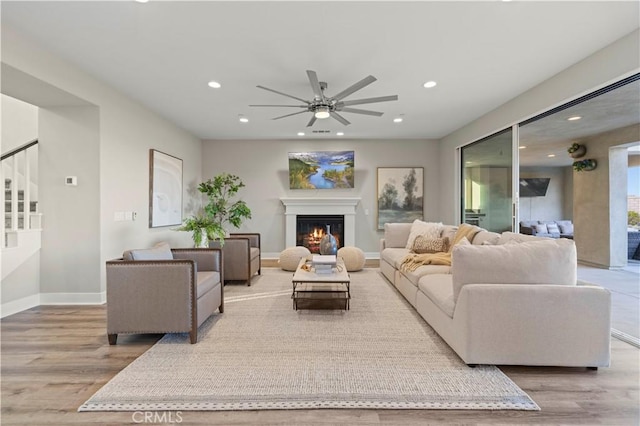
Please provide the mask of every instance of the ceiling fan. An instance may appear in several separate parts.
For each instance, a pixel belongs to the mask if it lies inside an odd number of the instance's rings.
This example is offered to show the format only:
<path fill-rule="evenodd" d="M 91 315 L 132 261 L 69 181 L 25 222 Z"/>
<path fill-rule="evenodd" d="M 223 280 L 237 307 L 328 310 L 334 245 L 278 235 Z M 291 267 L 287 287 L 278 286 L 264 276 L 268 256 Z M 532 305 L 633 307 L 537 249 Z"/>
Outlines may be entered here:
<path fill-rule="evenodd" d="M 307 75 L 314 93 L 314 98 L 310 101 L 272 89 L 259 85 L 256 87 L 303 102 L 305 105 L 248 105 L 251 107 L 284 107 L 303 108 L 305 110 L 273 118 L 275 120 L 311 111 L 313 115 L 307 125 L 307 127 L 313 126 L 317 119 L 323 119 L 331 117 L 338 121 L 344 125 L 348 125 L 351 123 L 337 112 L 344 112 L 362 114 L 374 116 L 383 116 L 382 112 L 353 108 L 349 106 L 371 103 L 374 103 L 398 100 L 398 95 L 385 96 L 345 101 L 342 100 L 357 91 L 376 81 L 376 78 L 370 75 L 352 85 L 341 92 L 333 96 L 329 96 L 324 93 L 328 86 L 327 82 L 320 82 L 315 71 L 307 70 Z"/>

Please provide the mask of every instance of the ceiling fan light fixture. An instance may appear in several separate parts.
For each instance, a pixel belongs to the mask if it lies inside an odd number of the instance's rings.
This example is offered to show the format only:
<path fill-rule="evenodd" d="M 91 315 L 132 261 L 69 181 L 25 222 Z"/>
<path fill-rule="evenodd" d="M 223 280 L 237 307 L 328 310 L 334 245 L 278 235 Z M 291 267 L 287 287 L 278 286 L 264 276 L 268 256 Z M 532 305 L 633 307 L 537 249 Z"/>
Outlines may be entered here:
<path fill-rule="evenodd" d="M 318 107 L 315 111 L 315 117 L 318 119 L 325 119 L 330 117 L 329 107 L 322 106 Z"/>

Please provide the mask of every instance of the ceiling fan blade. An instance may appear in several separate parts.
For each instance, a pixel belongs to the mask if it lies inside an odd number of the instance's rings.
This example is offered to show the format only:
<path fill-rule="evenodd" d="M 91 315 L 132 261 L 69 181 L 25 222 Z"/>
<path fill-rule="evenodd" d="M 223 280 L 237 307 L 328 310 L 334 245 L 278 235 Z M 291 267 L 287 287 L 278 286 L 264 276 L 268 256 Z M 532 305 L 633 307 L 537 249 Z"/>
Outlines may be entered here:
<path fill-rule="evenodd" d="M 287 117 L 299 114 L 309 112 L 307 111 L 301 111 L 297 112 L 281 116 L 273 118 L 272 120 L 276 120 Z"/>
<path fill-rule="evenodd" d="M 308 108 L 308 105 L 249 105 L 249 107 L 287 107 L 304 108 Z"/>
<path fill-rule="evenodd" d="M 311 127 L 315 123 L 316 119 L 315 115 L 312 115 L 312 117 L 308 123 L 306 127 Z"/>
<path fill-rule="evenodd" d="M 374 103 L 399 100 L 397 95 L 392 95 L 390 96 L 386 96 L 371 98 L 366 98 L 364 99 L 345 101 L 339 103 L 345 106 L 352 105 L 357 105 L 369 103 Z"/>
<path fill-rule="evenodd" d="M 311 70 L 306 70 L 312 88 L 315 96 L 317 99 L 324 100 L 324 95 L 321 88 L 320 84 L 318 80 L 316 72 Z"/>
<path fill-rule="evenodd" d="M 277 91 L 273 89 L 268 88 L 260 85 L 256 86 L 256 87 L 278 94 L 295 99 L 305 103 L 305 104 L 309 104 L 309 102 L 301 98 L 296 97 L 292 95 L 286 94 L 282 92 Z"/>
<path fill-rule="evenodd" d="M 342 112 L 346 112 L 362 114 L 376 116 L 381 116 L 384 114 L 381 112 L 373 111 L 346 107 L 348 108 L 340 108 L 339 110 Z"/>
<path fill-rule="evenodd" d="M 336 112 L 330 112 L 330 116 L 338 121 L 344 125 L 348 125 L 351 124 L 350 122 Z"/>
<path fill-rule="evenodd" d="M 340 100 L 359 90 L 376 81 L 376 78 L 370 75 L 363 79 L 344 90 L 332 97 L 337 100 Z"/>

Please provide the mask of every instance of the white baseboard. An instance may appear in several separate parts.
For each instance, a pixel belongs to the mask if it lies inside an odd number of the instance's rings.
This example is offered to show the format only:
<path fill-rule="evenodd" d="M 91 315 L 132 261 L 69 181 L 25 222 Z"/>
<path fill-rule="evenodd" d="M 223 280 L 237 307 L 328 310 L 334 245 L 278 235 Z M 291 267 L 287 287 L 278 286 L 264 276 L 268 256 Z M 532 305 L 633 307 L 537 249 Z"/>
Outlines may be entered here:
<path fill-rule="evenodd" d="M 4 318 L 13 314 L 27 310 L 40 305 L 40 294 L 36 294 L 34 295 L 15 300 L 10 302 L 4 303 L 0 306 L 0 318 Z"/>
<path fill-rule="evenodd" d="M 81 305 L 102 304 L 106 303 L 106 292 L 99 293 L 40 293 L 40 305 Z"/>
<path fill-rule="evenodd" d="M 93 305 L 106 303 L 106 291 L 99 293 L 40 293 L 5 303 L 0 306 L 0 319 L 41 305 Z"/>

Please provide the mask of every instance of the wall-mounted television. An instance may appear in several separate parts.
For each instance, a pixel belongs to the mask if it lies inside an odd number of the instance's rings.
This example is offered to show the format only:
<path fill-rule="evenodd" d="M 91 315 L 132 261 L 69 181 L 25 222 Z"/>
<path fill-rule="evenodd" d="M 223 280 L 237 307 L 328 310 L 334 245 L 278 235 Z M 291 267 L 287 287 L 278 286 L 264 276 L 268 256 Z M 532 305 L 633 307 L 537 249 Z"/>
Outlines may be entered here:
<path fill-rule="evenodd" d="M 519 187 L 519 197 L 538 197 L 545 196 L 550 182 L 550 178 L 520 178 Z"/>

